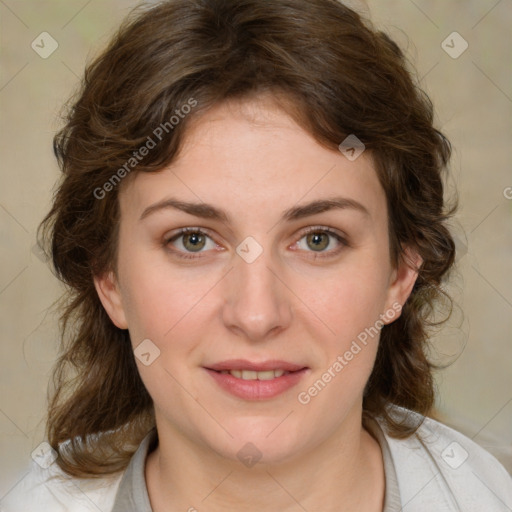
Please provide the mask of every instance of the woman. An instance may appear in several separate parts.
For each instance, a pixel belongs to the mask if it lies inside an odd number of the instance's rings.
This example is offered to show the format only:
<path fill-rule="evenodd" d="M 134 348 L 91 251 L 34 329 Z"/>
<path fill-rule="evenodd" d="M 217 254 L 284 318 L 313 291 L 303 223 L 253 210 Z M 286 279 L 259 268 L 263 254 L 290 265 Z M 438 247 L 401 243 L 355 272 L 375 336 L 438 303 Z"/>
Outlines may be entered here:
<path fill-rule="evenodd" d="M 388 512 L 398 510 L 509 510 L 512 506 L 512 482 L 497 460 L 463 435 L 428 417 L 434 403 L 432 367 L 426 356 L 429 323 L 454 259 L 454 244 L 446 225 L 454 210 L 443 198 L 443 176 L 450 157 L 450 143 L 433 125 L 433 106 L 416 86 L 397 44 L 335 0 L 170 0 L 134 11 L 102 54 L 86 70 L 82 88 L 54 145 L 64 175 L 43 226 L 56 272 L 70 289 L 63 316 L 63 352 L 57 364 L 47 426 L 50 450 L 34 463 L 30 474 L 2 503 L 4 510 L 134 511 L 303 510 Z"/>

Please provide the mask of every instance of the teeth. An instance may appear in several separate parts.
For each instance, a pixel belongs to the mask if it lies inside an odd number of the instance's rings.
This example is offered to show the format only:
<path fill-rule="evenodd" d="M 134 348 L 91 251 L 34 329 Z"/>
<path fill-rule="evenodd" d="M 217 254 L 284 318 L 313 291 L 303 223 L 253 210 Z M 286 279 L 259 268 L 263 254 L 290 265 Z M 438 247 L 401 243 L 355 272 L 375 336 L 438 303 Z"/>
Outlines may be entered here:
<path fill-rule="evenodd" d="M 279 369 L 277 370 L 260 371 L 242 370 L 224 370 L 220 372 L 223 374 L 230 374 L 235 377 L 245 380 L 271 380 L 275 378 L 279 377 L 290 372 Z"/>

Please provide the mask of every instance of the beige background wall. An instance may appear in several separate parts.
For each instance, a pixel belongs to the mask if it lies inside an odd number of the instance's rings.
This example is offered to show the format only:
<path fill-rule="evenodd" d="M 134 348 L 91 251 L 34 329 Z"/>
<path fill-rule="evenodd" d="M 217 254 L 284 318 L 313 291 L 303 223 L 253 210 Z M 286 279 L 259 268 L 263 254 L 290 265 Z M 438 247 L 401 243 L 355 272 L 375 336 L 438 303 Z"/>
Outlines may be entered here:
<path fill-rule="evenodd" d="M 437 107 L 439 127 L 447 133 L 455 148 L 452 183 L 459 188 L 461 205 L 456 230 L 462 251 L 452 289 L 459 306 L 452 323 L 444 328 L 433 341 L 436 361 L 456 361 L 438 376 L 440 416 L 498 455 L 512 472 L 512 188 L 511 145 L 512 125 L 512 35 L 512 0 L 373 0 L 368 3 L 373 20 L 407 48 L 425 87 Z M 46 387 L 57 346 L 57 318 L 48 309 L 61 292 L 59 284 L 33 248 L 36 228 L 49 206 L 52 189 L 59 175 L 51 147 L 51 137 L 59 125 L 57 112 L 76 85 L 87 59 L 107 41 L 108 35 L 135 3 L 129 0 L 94 1 L 80 0 L 1 0 L 0 4 L 1 30 L 0 106 L 1 126 L 0 253 L 0 315 L 1 323 L 0 368 L 0 451 L 2 458 L 0 473 L 0 499 L 24 476 L 31 452 L 43 440 Z M 58 49 L 44 60 L 31 47 L 32 41 L 45 30 L 58 42 Z M 440 45 L 455 30 L 470 44 L 466 51 L 454 60 Z M 460 41 L 447 39 L 453 53 L 461 50 Z M 41 52 L 49 50 L 50 40 L 46 40 L 44 50 L 38 37 Z M 351 4 L 365 10 L 364 4 L 353 0 Z"/>

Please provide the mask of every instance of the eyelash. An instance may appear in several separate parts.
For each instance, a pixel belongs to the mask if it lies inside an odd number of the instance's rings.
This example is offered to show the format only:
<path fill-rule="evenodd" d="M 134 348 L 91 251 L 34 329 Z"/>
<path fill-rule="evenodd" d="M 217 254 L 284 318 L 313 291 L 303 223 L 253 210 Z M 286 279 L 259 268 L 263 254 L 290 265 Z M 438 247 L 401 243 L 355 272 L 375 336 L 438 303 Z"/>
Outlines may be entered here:
<path fill-rule="evenodd" d="M 336 241 L 340 243 L 341 247 L 335 250 L 328 251 L 324 253 L 316 253 L 313 251 L 306 251 L 309 252 L 313 252 L 313 256 L 308 257 L 315 260 L 319 258 L 327 258 L 336 256 L 344 247 L 348 247 L 349 245 L 346 239 L 328 227 L 320 226 L 311 226 L 301 233 L 299 241 L 310 233 L 321 233 L 330 235 L 336 239 Z M 209 238 L 214 241 L 205 231 L 200 228 L 189 228 L 183 228 L 169 238 L 165 239 L 163 244 L 165 248 L 169 248 L 170 243 L 178 239 L 183 235 L 192 233 L 201 235 Z M 182 259 L 194 260 L 202 257 L 200 252 L 193 255 L 190 253 L 185 253 L 182 251 L 174 249 L 169 249 L 173 254 Z"/>

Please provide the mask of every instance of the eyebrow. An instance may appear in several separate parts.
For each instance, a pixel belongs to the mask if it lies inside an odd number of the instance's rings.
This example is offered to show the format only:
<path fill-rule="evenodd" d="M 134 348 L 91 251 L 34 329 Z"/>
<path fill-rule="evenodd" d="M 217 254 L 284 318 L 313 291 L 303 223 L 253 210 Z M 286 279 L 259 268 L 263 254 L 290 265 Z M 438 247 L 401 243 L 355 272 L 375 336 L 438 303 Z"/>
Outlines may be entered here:
<path fill-rule="evenodd" d="M 334 197 L 313 201 L 299 206 L 295 206 L 283 212 L 281 217 L 281 221 L 293 221 L 324 212 L 335 209 L 348 210 L 353 210 L 361 213 L 366 216 L 370 216 L 369 212 L 366 207 L 353 199 L 341 197 Z M 173 198 L 168 198 L 153 204 L 147 207 L 142 213 L 139 220 L 143 220 L 153 213 L 164 210 L 171 209 L 176 209 L 197 217 L 202 218 L 222 221 L 227 223 L 231 222 L 229 216 L 225 211 L 207 203 L 194 203 L 181 201 Z"/>

